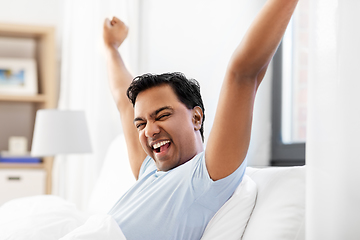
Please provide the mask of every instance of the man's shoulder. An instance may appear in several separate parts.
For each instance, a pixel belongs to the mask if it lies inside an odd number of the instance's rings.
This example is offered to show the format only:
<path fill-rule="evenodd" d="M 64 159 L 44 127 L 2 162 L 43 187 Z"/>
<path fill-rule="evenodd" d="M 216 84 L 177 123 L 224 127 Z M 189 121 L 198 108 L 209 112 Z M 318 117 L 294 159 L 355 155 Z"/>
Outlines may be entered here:
<path fill-rule="evenodd" d="M 156 166 L 153 159 L 149 156 L 146 156 L 140 168 L 139 175 L 139 179 L 144 175 L 152 171 L 156 170 Z"/>

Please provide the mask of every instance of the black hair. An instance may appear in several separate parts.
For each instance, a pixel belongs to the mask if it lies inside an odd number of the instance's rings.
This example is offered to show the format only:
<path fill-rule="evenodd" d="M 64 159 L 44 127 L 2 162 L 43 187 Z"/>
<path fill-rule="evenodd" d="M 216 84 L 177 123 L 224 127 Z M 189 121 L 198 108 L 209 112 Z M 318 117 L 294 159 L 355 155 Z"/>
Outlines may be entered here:
<path fill-rule="evenodd" d="M 127 96 L 131 102 L 134 107 L 135 105 L 136 99 L 139 93 L 150 88 L 164 84 L 168 84 L 174 91 L 178 98 L 188 109 L 192 109 L 197 106 L 201 108 L 203 113 L 203 117 L 201 126 L 200 131 L 203 142 L 204 140 L 204 128 L 203 128 L 205 117 L 205 111 L 204 106 L 200 92 L 200 84 L 194 79 L 187 79 L 184 74 L 177 72 L 172 73 L 156 74 L 146 74 L 135 77 L 127 90 Z"/>

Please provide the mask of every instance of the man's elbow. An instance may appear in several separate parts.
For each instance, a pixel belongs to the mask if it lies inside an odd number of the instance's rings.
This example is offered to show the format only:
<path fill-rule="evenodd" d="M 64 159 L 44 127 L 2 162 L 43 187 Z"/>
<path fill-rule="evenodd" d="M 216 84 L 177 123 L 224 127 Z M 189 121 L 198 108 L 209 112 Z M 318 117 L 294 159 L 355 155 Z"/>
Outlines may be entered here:
<path fill-rule="evenodd" d="M 227 71 L 227 78 L 229 79 L 233 79 L 235 82 L 243 84 L 255 84 L 258 86 L 261 82 L 264 76 L 269 65 L 269 63 L 264 64 L 266 65 L 259 66 L 255 64 L 253 64 L 238 62 L 234 61 L 229 64 Z"/>

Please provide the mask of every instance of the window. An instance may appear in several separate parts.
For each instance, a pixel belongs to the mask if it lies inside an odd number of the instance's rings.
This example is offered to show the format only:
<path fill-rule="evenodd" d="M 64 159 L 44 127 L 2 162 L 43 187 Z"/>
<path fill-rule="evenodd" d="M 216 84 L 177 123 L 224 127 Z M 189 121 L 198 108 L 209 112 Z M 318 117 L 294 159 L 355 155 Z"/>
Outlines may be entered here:
<path fill-rule="evenodd" d="M 274 58 L 273 65 L 273 79 L 272 120 L 273 124 L 272 137 L 272 154 L 271 165 L 280 166 L 305 165 L 306 121 L 307 105 L 307 89 L 308 67 L 308 51 L 309 47 L 308 36 L 309 28 L 308 19 L 309 1 L 300 2 L 285 34 L 282 42 Z"/>

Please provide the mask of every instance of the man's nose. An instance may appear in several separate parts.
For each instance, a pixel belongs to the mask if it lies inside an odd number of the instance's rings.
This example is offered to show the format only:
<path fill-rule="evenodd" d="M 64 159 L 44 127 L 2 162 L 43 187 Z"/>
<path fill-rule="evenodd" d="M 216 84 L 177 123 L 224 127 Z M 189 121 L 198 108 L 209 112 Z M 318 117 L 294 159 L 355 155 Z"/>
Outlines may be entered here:
<path fill-rule="evenodd" d="M 150 138 L 154 136 L 160 132 L 160 127 L 155 123 L 148 122 L 146 125 L 145 130 L 145 135 L 146 137 L 150 137 Z"/>

